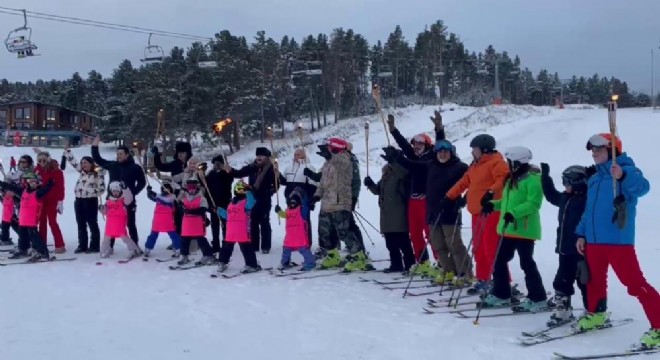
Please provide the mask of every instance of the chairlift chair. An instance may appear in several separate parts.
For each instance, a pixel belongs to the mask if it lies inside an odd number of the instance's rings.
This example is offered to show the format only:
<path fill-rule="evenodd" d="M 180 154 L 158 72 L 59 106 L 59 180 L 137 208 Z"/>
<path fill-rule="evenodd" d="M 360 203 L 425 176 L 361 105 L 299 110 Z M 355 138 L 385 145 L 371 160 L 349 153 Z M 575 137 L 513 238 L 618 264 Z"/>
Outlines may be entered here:
<path fill-rule="evenodd" d="M 203 49 L 203 51 L 199 52 L 198 56 L 197 57 L 197 64 L 200 69 L 205 69 L 216 68 L 218 67 L 218 63 L 216 61 L 212 60 L 200 61 L 200 59 L 202 52 L 205 54 L 207 59 L 212 59 L 212 53 L 213 53 L 212 49 L 210 45 L 205 45 Z"/>
<path fill-rule="evenodd" d="M 16 53 L 19 59 L 39 55 L 33 52 L 37 49 L 37 46 L 31 41 L 32 29 L 27 26 L 27 21 L 26 10 L 22 10 L 24 18 L 24 25 L 9 32 L 8 36 L 5 40 L 5 46 L 10 53 Z"/>
<path fill-rule="evenodd" d="M 151 39 L 153 34 L 149 34 L 148 45 L 144 50 L 144 58 L 140 60 L 143 63 L 148 64 L 157 63 L 161 63 L 165 56 L 164 49 L 160 46 L 151 44 Z"/>

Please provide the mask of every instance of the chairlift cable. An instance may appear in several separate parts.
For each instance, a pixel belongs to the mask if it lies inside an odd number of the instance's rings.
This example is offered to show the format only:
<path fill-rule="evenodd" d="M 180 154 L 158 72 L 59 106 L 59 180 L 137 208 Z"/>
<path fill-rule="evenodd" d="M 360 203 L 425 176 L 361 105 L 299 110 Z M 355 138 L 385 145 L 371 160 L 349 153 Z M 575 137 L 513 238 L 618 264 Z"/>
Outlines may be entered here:
<path fill-rule="evenodd" d="M 209 37 L 200 36 L 166 31 L 125 25 L 100 22 L 78 18 L 66 17 L 41 13 L 26 11 L 28 17 L 65 23 L 115 30 L 144 34 L 152 34 L 166 37 L 179 38 L 193 40 L 213 40 Z M 0 6 L 0 13 L 17 16 L 23 16 L 22 10 L 3 7 Z M 11 11 L 15 11 L 19 13 L 9 12 Z"/>

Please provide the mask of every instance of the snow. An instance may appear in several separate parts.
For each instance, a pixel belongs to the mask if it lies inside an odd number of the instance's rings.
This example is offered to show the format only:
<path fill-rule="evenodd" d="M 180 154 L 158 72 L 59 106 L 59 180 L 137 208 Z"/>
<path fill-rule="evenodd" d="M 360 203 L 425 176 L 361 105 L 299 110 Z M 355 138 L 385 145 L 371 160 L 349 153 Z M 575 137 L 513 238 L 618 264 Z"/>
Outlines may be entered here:
<path fill-rule="evenodd" d="M 402 290 L 384 290 L 378 285 L 359 282 L 356 274 L 295 281 L 262 273 L 230 279 L 211 279 L 208 275 L 216 269 L 209 267 L 182 272 L 168 271 L 167 264 L 137 261 L 122 265 L 115 262 L 126 255 L 125 246 L 118 242 L 115 256 L 96 267 L 96 255 L 78 255 L 76 261 L 0 268 L 3 290 L 0 301 L 0 359 L 197 359 L 210 356 L 225 359 L 373 359 L 382 360 L 435 358 L 458 359 L 549 359 L 553 351 L 579 353 L 621 350 L 634 343 L 649 326 L 639 304 L 614 277 L 610 283 L 608 304 L 615 318 L 634 317 L 634 324 L 524 349 L 515 342 L 521 331 L 541 327 L 549 314 L 482 319 L 479 326 L 448 314 L 426 315 L 421 312 L 426 296 L 402 298 Z M 534 163 L 548 162 L 557 184 L 562 170 L 572 164 L 591 164 L 591 158 L 584 145 L 592 133 L 608 131 L 606 109 L 583 107 L 560 110 L 548 107 L 510 106 L 471 108 L 445 104 L 443 114 L 449 135 L 466 163 L 471 160 L 469 142 L 473 135 L 485 130 L 496 137 L 499 150 L 514 145 L 528 146 L 534 153 Z M 320 168 L 321 160 L 312 144 L 330 136 L 345 136 L 353 142 L 355 152 L 362 163 L 362 176 L 366 175 L 365 159 L 364 122 L 369 121 L 370 174 L 377 181 L 383 161 L 379 156 L 381 147 L 387 145 L 380 117 L 376 115 L 345 121 L 303 137 L 311 162 Z M 618 114 L 619 130 L 625 149 L 653 183 L 660 175 L 655 153 L 648 150 L 657 139 L 660 117 L 650 109 L 621 109 Z M 637 222 L 637 251 L 648 282 L 660 287 L 660 246 L 655 238 L 660 228 L 655 218 L 660 210 L 660 195 L 653 190 L 639 202 Z M 545 203 L 542 210 L 543 236 L 534 253 L 547 290 L 551 291 L 557 260 L 554 250 L 557 208 Z M 396 111 L 397 126 L 406 137 L 431 129 L 432 107 L 413 107 Z M 78 243 L 73 206 L 73 189 L 78 174 L 67 167 L 65 213 L 59 218 L 70 255 Z M 150 229 L 153 205 L 142 192 L 138 197 L 138 227 L 142 246 Z M 284 229 L 272 215 L 273 247 L 270 255 L 258 255 L 262 266 L 277 266 Z M 377 226 L 379 210 L 374 195 L 362 190 L 358 211 Z M 367 225 L 367 231 L 375 246 L 365 237 L 366 246 L 373 259 L 387 258 L 383 239 Z M 283 167 L 299 141 L 297 137 L 274 141 Z M 238 167 L 253 157 L 255 147 L 262 145 L 254 142 L 229 158 Z M 2 155 L 6 170 L 11 155 L 17 156 L 32 150 L 24 148 L 3 148 Z M 170 239 L 162 235 L 154 255 L 160 259 L 170 255 L 165 249 Z M 525 286 L 517 259 L 511 263 L 514 281 Z M 244 264 L 237 248 L 229 272 L 238 271 Z M 112 145 L 101 146 L 105 158 L 114 158 Z M 89 154 L 89 148 L 74 149 L 77 158 Z M 462 238 L 468 243 L 471 229 L 465 227 Z M 364 277 L 388 278 L 384 275 L 369 274 Z M 380 269 L 386 263 L 374 263 Z M 59 150 L 52 153 L 59 160 Z"/>

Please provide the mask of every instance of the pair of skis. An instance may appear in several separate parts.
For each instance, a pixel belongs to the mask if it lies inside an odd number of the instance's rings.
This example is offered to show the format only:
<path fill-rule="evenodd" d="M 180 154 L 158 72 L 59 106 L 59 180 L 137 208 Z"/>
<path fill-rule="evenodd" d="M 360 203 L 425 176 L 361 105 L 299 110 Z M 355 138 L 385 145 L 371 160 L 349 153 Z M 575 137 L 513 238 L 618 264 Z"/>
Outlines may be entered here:
<path fill-rule="evenodd" d="M 76 257 L 68 258 L 60 258 L 52 257 L 48 259 L 42 259 L 37 261 L 25 260 L 21 261 L 4 263 L 0 263 L 0 266 L 23 265 L 30 264 L 35 264 L 52 262 L 63 261 L 72 261 L 77 259 Z"/>
<path fill-rule="evenodd" d="M 272 271 L 273 267 L 266 267 L 268 268 L 263 268 L 260 270 L 254 272 L 250 272 L 246 273 L 240 272 L 232 274 L 223 274 L 225 273 L 218 274 L 216 273 L 210 274 L 210 277 L 213 278 L 232 279 L 240 276 L 259 273 L 263 271 Z"/>

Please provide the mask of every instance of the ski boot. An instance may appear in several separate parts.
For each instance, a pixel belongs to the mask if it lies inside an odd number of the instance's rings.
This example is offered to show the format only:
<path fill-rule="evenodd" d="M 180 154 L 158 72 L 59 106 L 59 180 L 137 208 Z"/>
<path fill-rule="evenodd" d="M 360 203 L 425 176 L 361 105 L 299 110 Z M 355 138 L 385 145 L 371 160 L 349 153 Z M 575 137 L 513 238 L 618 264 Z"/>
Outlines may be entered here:
<path fill-rule="evenodd" d="M 467 276 L 458 276 L 454 277 L 452 282 L 451 285 L 456 288 L 461 288 L 469 286 L 475 283 L 475 278 L 469 275 L 465 275 Z"/>
<path fill-rule="evenodd" d="M 469 295 L 473 295 L 484 294 L 488 292 L 490 288 L 490 283 L 489 281 L 479 280 L 475 285 L 468 289 L 467 289 L 466 293 Z"/>
<path fill-rule="evenodd" d="M 575 316 L 573 314 L 573 310 L 570 303 L 570 296 L 567 296 L 560 292 L 556 292 L 556 293 L 553 299 L 547 301 L 547 305 L 550 307 L 554 307 L 555 309 L 553 313 L 550 317 L 546 324 L 549 327 L 554 327 L 571 322 L 575 320 Z"/>
<path fill-rule="evenodd" d="M 343 272 L 364 271 L 372 271 L 376 269 L 369 263 L 369 260 L 363 251 L 359 251 L 359 252 L 352 256 L 351 257 L 352 261 L 348 261 L 344 267 Z M 346 256 L 347 260 L 348 260 L 349 256 Z"/>
<path fill-rule="evenodd" d="M 225 272 L 228 268 L 228 264 L 227 263 L 219 262 L 218 269 L 217 268 L 216 273 L 220 274 Z"/>
<path fill-rule="evenodd" d="M 316 264 L 314 263 L 310 263 L 312 264 L 303 264 L 303 266 L 299 268 L 299 271 L 303 271 L 305 272 L 314 270 L 316 268 Z"/>
<path fill-rule="evenodd" d="M 255 266 L 257 267 L 245 266 L 239 273 L 246 274 L 258 272 L 262 270 L 262 267 L 259 265 Z"/>
<path fill-rule="evenodd" d="M 427 273 L 431 271 L 432 267 L 431 263 L 429 261 L 425 261 L 420 263 L 419 263 L 412 266 L 410 272 L 414 275 L 425 277 Z"/>
<path fill-rule="evenodd" d="M 12 240 L 7 240 L 9 241 L 0 241 L 0 246 L 13 246 L 14 244 Z"/>
<path fill-rule="evenodd" d="M 338 268 L 342 266 L 342 261 L 341 256 L 339 252 L 339 250 L 335 249 L 328 251 L 327 255 L 321 262 L 319 269 L 327 269 Z"/>
<path fill-rule="evenodd" d="M 526 312 L 535 313 L 547 309 L 547 300 L 537 301 L 533 301 L 529 299 L 526 299 L 517 305 L 512 307 L 512 311 L 517 312 Z"/>
<path fill-rule="evenodd" d="M 29 257 L 28 251 L 18 250 L 14 252 L 7 258 L 12 260 L 19 259 Z"/>
<path fill-rule="evenodd" d="M 79 246 L 80 247 L 78 247 L 74 250 L 74 254 L 76 254 L 87 253 L 88 251 L 87 249 L 83 249 L 83 248 Z"/>
<path fill-rule="evenodd" d="M 43 260 L 49 260 L 49 259 L 48 255 L 42 254 L 35 252 L 28 260 L 27 258 L 27 262 L 35 263 L 40 261 Z"/>
<path fill-rule="evenodd" d="M 146 259 L 150 257 L 151 250 L 150 249 L 146 249 L 145 248 L 143 257 Z"/>
<path fill-rule="evenodd" d="M 580 318 L 575 326 L 576 330 L 580 332 L 586 332 L 606 327 L 610 324 L 609 314 L 605 312 L 599 312 L 597 313 L 586 313 Z"/>
<path fill-rule="evenodd" d="M 436 276 L 433 280 L 435 284 L 439 285 L 443 285 L 443 284 L 447 285 L 451 285 L 454 279 L 455 279 L 455 274 L 450 271 L 446 272 L 440 271 L 439 270 L 440 274 Z"/>
<path fill-rule="evenodd" d="M 188 255 L 183 255 L 179 261 L 176 263 L 180 266 L 182 266 L 187 264 L 191 262 Z"/>
<path fill-rule="evenodd" d="M 298 264 L 294 262 L 287 262 L 289 263 L 284 263 L 277 267 L 277 270 L 280 271 L 284 271 L 298 266 Z"/>
<path fill-rule="evenodd" d="M 203 256 L 199 261 L 195 262 L 195 266 L 204 266 L 211 265 L 215 262 L 215 258 L 212 256 Z"/>
<path fill-rule="evenodd" d="M 643 335 L 640 341 L 641 345 L 646 349 L 653 349 L 660 348 L 660 329 L 650 329 L 650 330 L 643 334 Z"/>
<path fill-rule="evenodd" d="M 491 294 L 489 294 L 481 301 L 477 304 L 477 307 L 481 306 L 483 308 L 488 308 L 499 307 L 510 306 L 511 304 L 511 299 L 502 299 L 495 296 Z"/>
<path fill-rule="evenodd" d="M 261 253 L 265 255 L 270 253 L 270 250 L 263 249 L 262 251 L 261 249 Z"/>
<path fill-rule="evenodd" d="M 321 248 L 319 248 L 315 251 L 314 255 L 316 259 L 316 260 L 320 260 L 326 257 L 328 253 L 325 249 Z"/>
<path fill-rule="evenodd" d="M 404 271 L 402 268 L 398 268 L 390 266 L 390 267 L 383 269 L 382 272 L 387 274 L 394 273 L 400 273 Z"/>
<path fill-rule="evenodd" d="M 171 256 L 173 258 L 179 258 L 180 256 L 180 251 L 178 250 L 174 250 Z"/>

